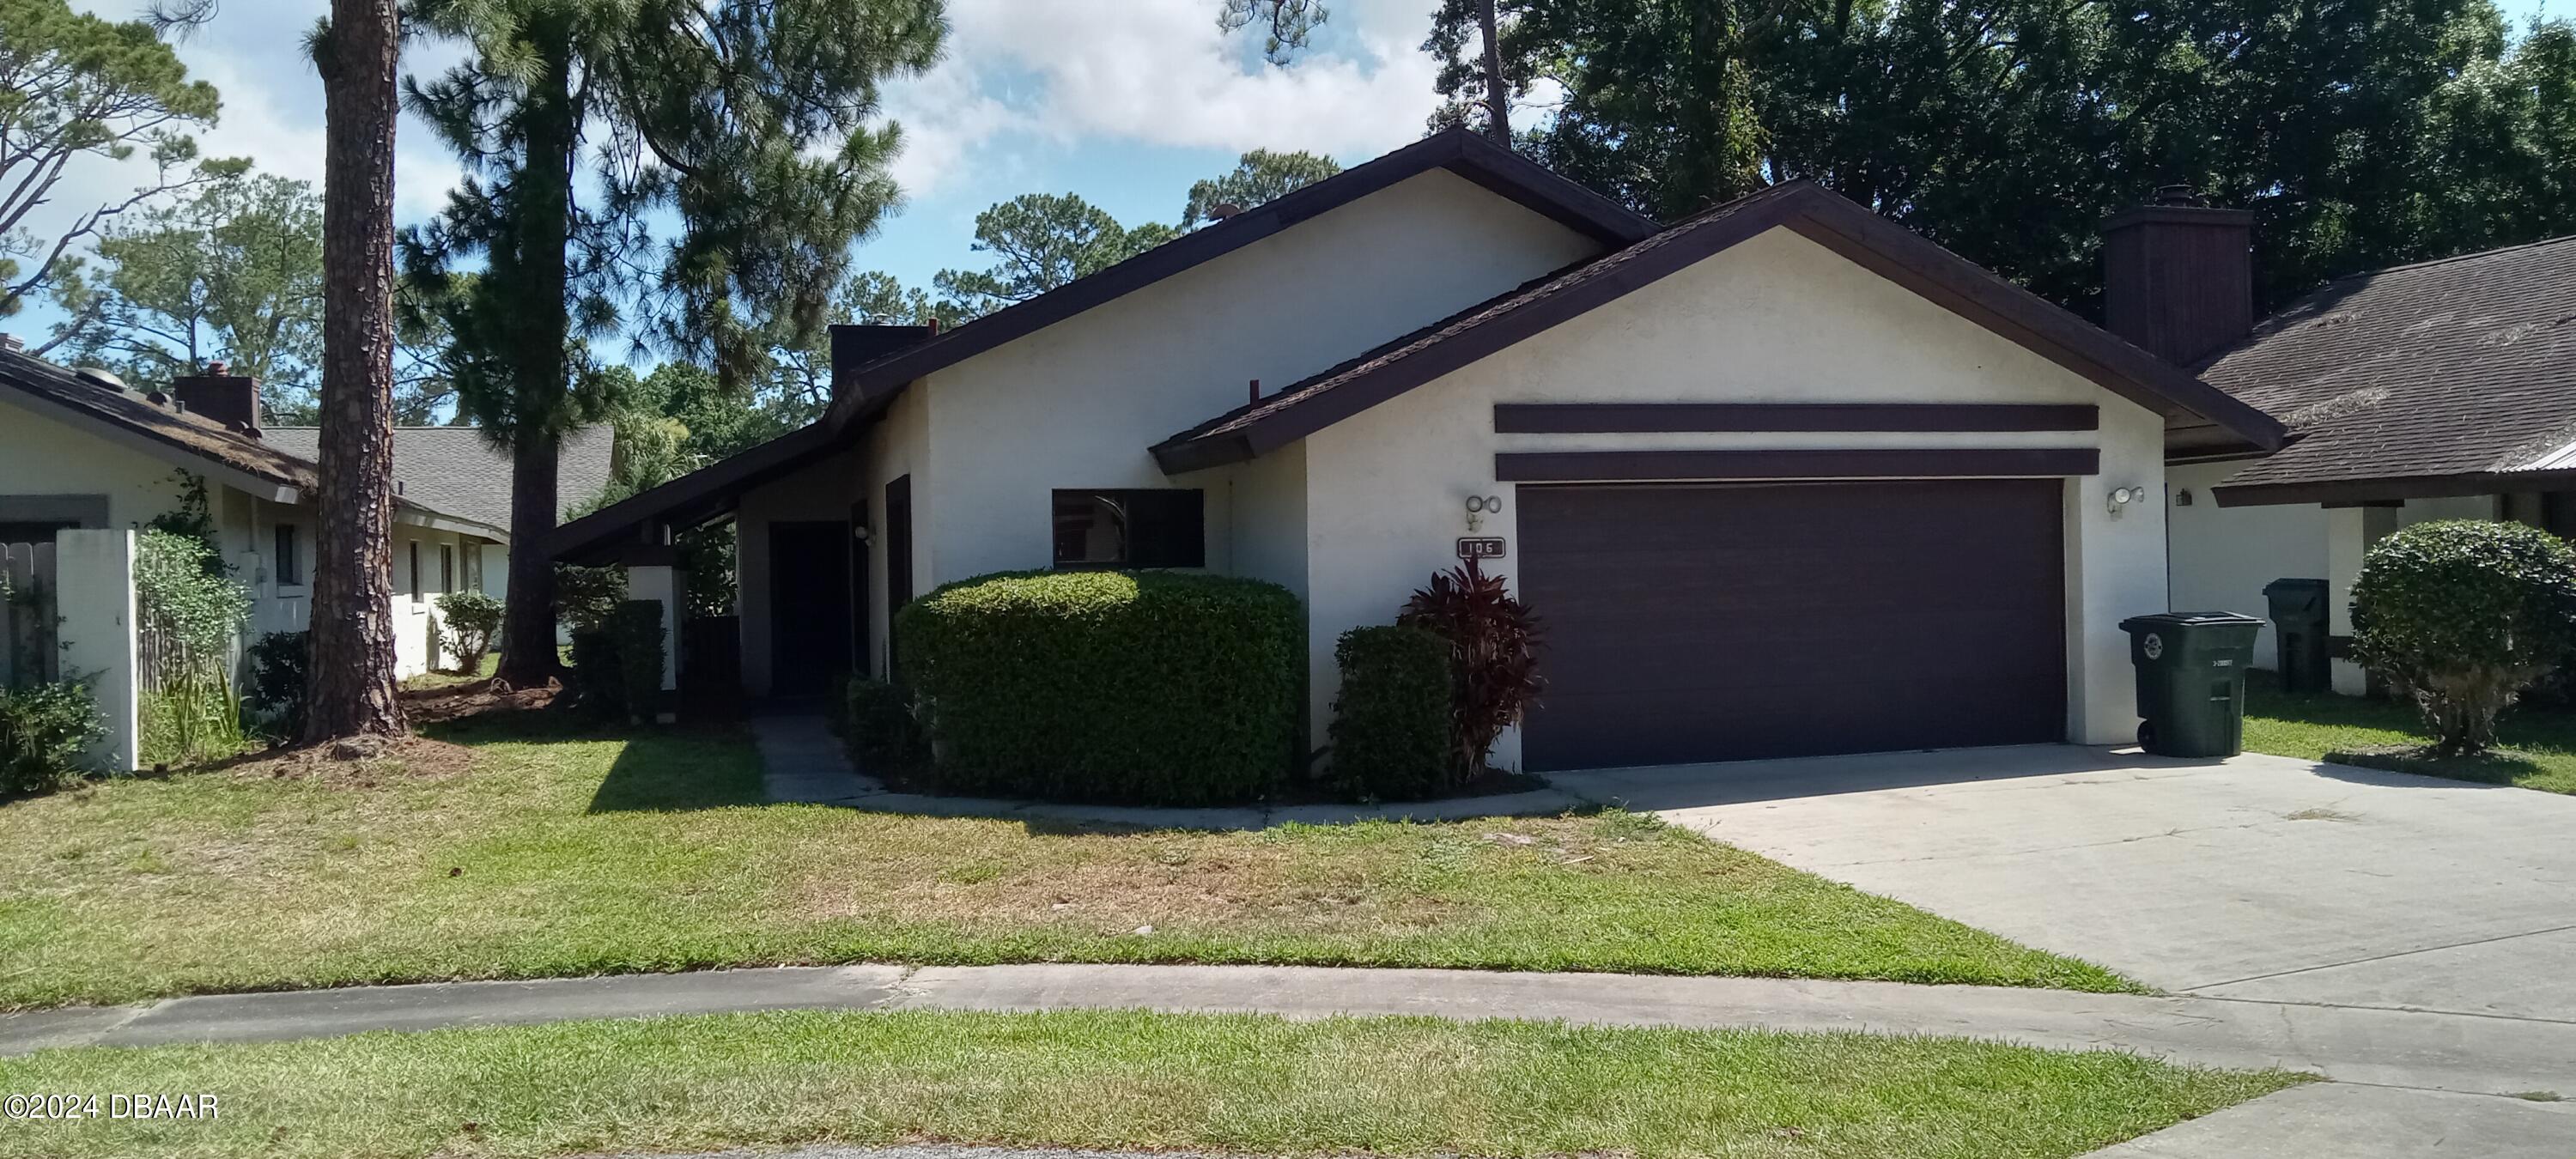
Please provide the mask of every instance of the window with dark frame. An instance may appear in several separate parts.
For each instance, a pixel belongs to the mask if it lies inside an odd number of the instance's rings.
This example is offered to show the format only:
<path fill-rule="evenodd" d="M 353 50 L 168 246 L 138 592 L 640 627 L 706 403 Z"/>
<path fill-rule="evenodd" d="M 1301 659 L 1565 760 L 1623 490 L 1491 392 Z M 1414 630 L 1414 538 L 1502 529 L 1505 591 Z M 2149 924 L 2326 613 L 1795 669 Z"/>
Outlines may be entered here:
<path fill-rule="evenodd" d="M 415 605 L 423 604 L 425 598 L 421 581 L 422 575 L 420 543 L 415 540 L 408 543 L 409 601 Z"/>
<path fill-rule="evenodd" d="M 455 547 L 451 544 L 441 544 L 439 550 L 439 592 L 443 594 L 455 592 Z"/>
<path fill-rule="evenodd" d="M 279 524 L 274 527 L 274 582 L 280 586 L 300 586 L 304 581 L 298 541 L 298 526 L 293 524 Z"/>
<path fill-rule="evenodd" d="M 1191 568 L 1205 566 L 1204 492 L 1197 489 L 1135 489 L 1089 490 L 1066 489 L 1053 491 L 1054 565 L 1060 568 Z"/>

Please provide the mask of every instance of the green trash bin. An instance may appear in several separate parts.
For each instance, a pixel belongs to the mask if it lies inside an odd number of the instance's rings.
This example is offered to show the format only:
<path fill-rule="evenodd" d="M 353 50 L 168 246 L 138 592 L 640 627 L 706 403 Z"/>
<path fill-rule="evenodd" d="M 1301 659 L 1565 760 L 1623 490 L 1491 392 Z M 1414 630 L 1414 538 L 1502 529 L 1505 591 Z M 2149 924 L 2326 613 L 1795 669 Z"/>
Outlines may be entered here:
<path fill-rule="evenodd" d="M 2136 670 L 2140 746 L 2151 754 L 2176 757 L 2223 757 L 2241 753 L 2245 681 L 2261 619 L 2228 612 L 2177 612 L 2132 617 L 2119 625 L 2132 636 L 2132 660 Z"/>
<path fill-rule="evenodd" d="M 2331 686 L 2328 620 L 2328 582 L 2322 579 L 2280 578 L 2263 588 L 2275 632 L 2277 663 L 2283 690 L 2291 692 L 2323 692 Z"/>

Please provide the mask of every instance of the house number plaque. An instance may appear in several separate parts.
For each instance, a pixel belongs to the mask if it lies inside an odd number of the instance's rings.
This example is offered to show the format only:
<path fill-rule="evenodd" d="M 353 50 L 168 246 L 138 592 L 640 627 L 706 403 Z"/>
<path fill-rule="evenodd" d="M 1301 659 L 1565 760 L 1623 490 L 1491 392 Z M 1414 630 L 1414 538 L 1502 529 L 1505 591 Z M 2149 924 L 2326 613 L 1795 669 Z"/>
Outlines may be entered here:
<path fill-rule="evenodd" d="M 1506 553 L 1506 543 L 1502 537 L 1472 537 L 1457 539 L 1456 544 L 1457 557 L 1463 559 L 1502 559 Z"/>

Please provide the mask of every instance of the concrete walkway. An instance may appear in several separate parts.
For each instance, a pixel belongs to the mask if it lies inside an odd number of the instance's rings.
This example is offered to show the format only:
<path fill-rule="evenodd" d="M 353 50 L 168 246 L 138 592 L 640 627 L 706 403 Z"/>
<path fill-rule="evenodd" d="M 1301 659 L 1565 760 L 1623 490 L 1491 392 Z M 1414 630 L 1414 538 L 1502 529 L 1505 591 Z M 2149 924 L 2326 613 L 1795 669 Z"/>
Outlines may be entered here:
<path fill-rule="evenodd" d="M 480 982 L 188 997 L 126 1007 L 68 1009 L 0 1016 L 0 1054 L 63 1046 L 268 1041 L 390 1030 L 783 1009 L 1036 1011 L 1095 1008 L 1268 1013 L 1296 1017 L 1392 1015 L 1559 1020 L 1590 1024 L 1849 1031 L 1970 1037 L 2065 1049 L 2117 1048 L 2209 1066 L 2308 1070 L 2342 1082 L 2483 1094 L 2553 1091 L 2576 1095 L 2576 1024 L 2431 1013 L 2202 998 L 2083 994 L 2049 990 L 1806 980 L 1347 968 L 1042 964 L 982 967 L 794 967 L 521 982 Z"/>
<path fill-rule="evenodd" d="M 770 802 L 832 805 L 880 812 L 953 817 L 975 817 L 1059 824 L 1083 824 L 1202 830 L 1257 830 L 1288 823 L 1333 824 L 1371 820 L 1439 821 L 1498 816 L 1549 816 L 1589 804 L 1585 799 L 1554 789 L 1416 803 L 1267 805 L 1205 809 L 1134 807 L 915 794 L 892 791 L 882 781 L 854 770 L 839 739 L 831 735 L 820 717 L 811 715 L 759 715 L 748 722 L 764 766 L 764 787 Z"/>

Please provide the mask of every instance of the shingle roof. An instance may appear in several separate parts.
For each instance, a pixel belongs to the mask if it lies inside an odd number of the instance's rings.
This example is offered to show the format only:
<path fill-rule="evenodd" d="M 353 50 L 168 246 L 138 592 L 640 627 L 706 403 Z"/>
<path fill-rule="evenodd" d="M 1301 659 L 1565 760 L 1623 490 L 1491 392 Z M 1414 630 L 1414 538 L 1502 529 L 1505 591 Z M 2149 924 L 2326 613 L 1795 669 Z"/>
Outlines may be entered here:
<path fill-rule="evenodd" d="M 1610 301 L 1773 227 L 1787 227 L 2105 386 L 2162 411 L 2202 416 L 2259 446 L 2277 446 L 2281 431 L 2269 418 L 2137 349 L 1819 186 L 1801 181 L 1773 186 L 1687 218 L 1628 246 L 1542 277 L 1174 435 L 1151 449 L 1166 473 L 1179 473 L 1256 456 Z"/>
<path fill-rule="evenodd" d="M 173 450 L 281 486 L 302 490 L 314 487 L 317 469 L 309 458 L 234 431 L 209 419 L 151 402 L 144 395 L 110 388 L 78 377 L 73 371 L 22 352 L 0 350 L 0 385 L 91 418 L 108 422 Z"/>
<path fill-rule="evenodd" d="M 2246 497 L 2243 490 L 2528 470 L 2544 466 L 2543 458 L 2576 440 L 2576 236 L 2359 274 L 2330 283 L 2275 314 L 2201 371 L 2204 380 L 2284 420 L 2297 441 L 2231 477 L 2222 489 Z"/>
<path fill-rule="evenodd" d="M 453 515 L 505 529 L 510 526 L 512 475 L 509 454 L 485 441 L 480 427 L 397 427 L 396 431 L 394 477 L 402 485 L 404 498 Z M 578 427 L 564 439 L 558 454 L 558 516 L 596 497 L 609 481 L 614 440 L 610 426 Z M 264 428 L 266 439 L 280 448 L 309 457 L 318 455 L 319 429 L 310 427 Z"/>

